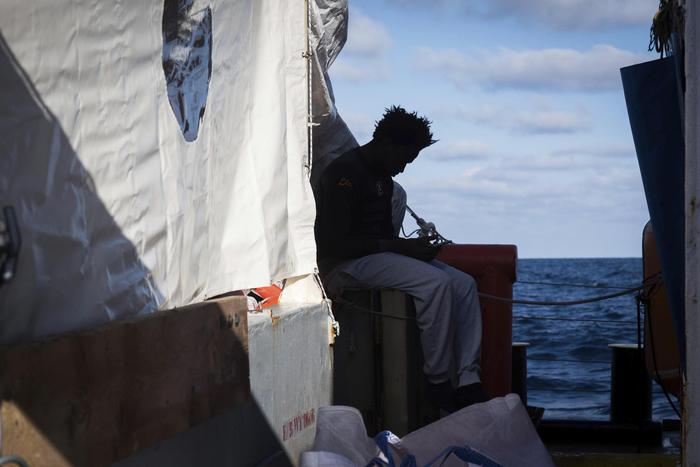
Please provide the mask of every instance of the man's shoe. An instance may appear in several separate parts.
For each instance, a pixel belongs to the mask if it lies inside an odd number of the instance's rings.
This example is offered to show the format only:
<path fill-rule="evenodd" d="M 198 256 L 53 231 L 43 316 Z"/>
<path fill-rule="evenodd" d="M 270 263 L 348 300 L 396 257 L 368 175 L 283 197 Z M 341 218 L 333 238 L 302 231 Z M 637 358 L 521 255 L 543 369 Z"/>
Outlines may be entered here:
<path fill-rule="evenodd" d="M 431 404 L 437 408 L 448 412 L 452 412 L 456 410 L 455 397 L 455 391 L 450 381 L 449 380 L 438 384 L 427 383 L 426 388 L 426 398 Z"/>
<path fill-rule="evenodd" d="M 526 406 L 526 410 L 533 424 L 536 428 L 539 427 L 541 421 L 543 417 L 545 410 L 543 407 L 531 406 Z"/>
<path fill-rule="evenodd" d="M 484 391 L 480 382 L 479 382 L 459 387 L 456 391 L 455 397 L 457 408 L 463 408 L 473 404 L 485 402 L 491 399 Z"/>

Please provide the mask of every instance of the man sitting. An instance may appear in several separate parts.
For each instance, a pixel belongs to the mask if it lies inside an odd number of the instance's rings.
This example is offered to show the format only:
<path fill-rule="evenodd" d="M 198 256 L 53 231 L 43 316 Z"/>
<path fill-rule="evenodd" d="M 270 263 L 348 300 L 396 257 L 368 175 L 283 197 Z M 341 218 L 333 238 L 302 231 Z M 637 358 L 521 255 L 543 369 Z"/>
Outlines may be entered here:
<path fill-rule="evenodd" d="M 346 286 L 399 289 L 413 297 L 425 363 L 424 372 L 428 380 L 428 398 L 439 408 L 450 410 L 488 400 L 480 382 L 481 311 L 475 282 L 472 277 L 435 259 L 438 249 L 428 238 L 408 239 L 398 237 L 392 217 L 393 176 L 403 172 L 407 165 L 415 160 L 421 150 L 434 143 L 428 120 L 400 107 L 390 107 L 376 125 L 372 140 L 366 144 L 346 152 L 331 163 L 322 174 L 315 193 L 317 205 L 316 233 L 319 268 L 327 289 L 333 294 Z M 457 390 L 453 388 L 450 376 L 451 369 L 457 373 Z"/>

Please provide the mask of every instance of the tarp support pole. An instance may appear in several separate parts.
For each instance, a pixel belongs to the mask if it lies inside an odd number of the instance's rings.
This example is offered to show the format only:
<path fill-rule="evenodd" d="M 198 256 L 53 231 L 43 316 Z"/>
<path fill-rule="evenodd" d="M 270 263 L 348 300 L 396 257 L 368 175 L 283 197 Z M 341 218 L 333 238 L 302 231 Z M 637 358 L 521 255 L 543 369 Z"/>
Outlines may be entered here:
<path fill-rule="evenodd" d="M 700 293 L 700 198 L 700 148 L 697 135 L 700 122 L 700 96 L 698 88 L 700 73 L 700 49 L 698 49 L 698 27 L 700 23 L 700 5 L 694 1 L 685 1 L 686 20 L 685 25 L 686 94 L 685 99 L 685 215 L 686 241 L 685 258 L 686 276 L 685 319 L 687 363 L 683 395 L 684 399 L 683 410 L 683 466 L 700 466 L 700 443 L 696 442 L 700 437 L 700 407 L 697 400 L 699 392 L 698 385 L 700 381 L 700 305 L 697 300 Z"/>

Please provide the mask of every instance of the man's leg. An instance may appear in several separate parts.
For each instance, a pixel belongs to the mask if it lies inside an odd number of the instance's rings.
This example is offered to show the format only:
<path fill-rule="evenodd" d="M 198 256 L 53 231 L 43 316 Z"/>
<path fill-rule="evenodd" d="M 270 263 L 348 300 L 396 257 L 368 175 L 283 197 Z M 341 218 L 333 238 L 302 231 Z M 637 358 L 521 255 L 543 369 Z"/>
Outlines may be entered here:
<path fill-rule="evenodd" d="M 453 312 L 455 330 L 454 345 L 454 357 L 457 364 L 458 378 L 458 386 L 455 399 L 458 408 L 486 401 L 490 398 L 484 391 L 480 381 L 480 354 L 482 329 L 481 318 L 481 312 L 475 280 L 467 274 L 439 261 L 432 261 L 431 264 L 440 269 L 450 276 L 454 299 Z"/>
<path fill-rule="evenodd" d="M 454 358 L 457 365 L 457 372 L 459 376 L 459 386 L 480 382 L 480 356 L 482 328 L 481 312 L 476 282 L 471 276 L 444 263 L 434 260 L 430 264 L 448 274 L 453 291 L 453 320 L 455 328 L 454 347 Z"/>
<path fill-rule="evenodd" d="M 452 280 L 450 274 L 431 264 L 405 256 L 392 253 L 379 253 L 346 262 L 339 266 L 334 273 L 338 275 L 346 274 L 356 281 L 356 285 L 373 288 L 392 288 L 406 292 L 414 298 L 417 322 L 420 332 L 424 358 L 424 371 L 430 382 L 436 384 L 448 381 L 450 364 L 453 358 L 454 317 L 452 313 L 454 302 Z"/>

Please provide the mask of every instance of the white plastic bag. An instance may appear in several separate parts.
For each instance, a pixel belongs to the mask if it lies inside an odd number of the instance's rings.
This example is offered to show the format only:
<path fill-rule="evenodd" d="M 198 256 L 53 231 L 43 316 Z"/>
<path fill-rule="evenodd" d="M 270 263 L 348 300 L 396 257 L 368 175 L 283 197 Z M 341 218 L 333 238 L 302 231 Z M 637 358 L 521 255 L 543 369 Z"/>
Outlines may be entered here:
<path fill-rule="evenodd" d="M 373 439 L 368 437 L 362 416 L 358 410 L 352 407 L 342 406 L 319 407 L 317 414 L 317 428 L 313 451 L 330 452 L 344 456 L 354 465 L 363 467 L 380 452 Z"/>
<path fill-rule="evenodd" d="M 308 452 L 302 453 L 300 461 L 300 467 L 357 467 L 357 464 L 351 461 L 344 456 L 332 452 L 322 451 L 312 451 Z"/>
<path fill-rule="evenodd" d="M 414 456 L 417 466 L 423 466 L 437 459 L 437 465 L 462 467 L 467 463 L 453 454 L 443 459 L 445 450 L 451 447 L 462 448 L 483 456 L 505 467 L 554 467 L 551 457 L 539 437 L 518 395 L 511 394 L 504 397 L 493 399 L 485 403 L 472 405 L 400 438 L 392 435 L 377 437 L 380 441 L 385 440 L 390 448 L 391 464 L 399 465 L 410 455 Z M 336 465 L 343 466 L 353 465 L 363 467 L 373 460 L 388 461 L 387 457 L 381 455 L 377 445 L 367 434 L 360 414 L 355 408 L 340 406 L 321 407 L 318 412 L 316 437 L 313 450 L 336 454 L 342 456 Z M 302 456 L 302 467 L 317 467 L 333 465 L 330 457 L 309 456 L 307 462 Z M 476 463 L 467 465 L 481 465 Z"/>
<path fill-rule="evenodd" d="M 414 455 L 419 466 L 424 465 L 435 458 L 442 450 L 449 446 L 468 446 L 492 459 L 505 467 L 554 467 L 552 459 L 539 437 L 519 397 L 513 393 L 503 397 L 495 398 L 485 403 L 477 404 L 465 408 L 422 428 L 408 434 L 392 445 L 396 452 L 404 452 Z M 464 462 L 451 455 L 442 466 L 464 466 Z"/>

